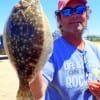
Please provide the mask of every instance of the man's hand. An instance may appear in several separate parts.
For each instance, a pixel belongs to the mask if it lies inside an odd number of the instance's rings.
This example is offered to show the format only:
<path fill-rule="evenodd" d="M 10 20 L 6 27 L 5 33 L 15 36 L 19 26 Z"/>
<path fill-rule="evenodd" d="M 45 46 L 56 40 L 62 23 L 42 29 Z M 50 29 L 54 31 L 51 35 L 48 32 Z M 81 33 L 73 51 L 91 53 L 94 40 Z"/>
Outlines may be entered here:
<path fill-rule="evenodd" d="M 96 81 L 90 81 L 92 82 L 88 82 L 89 89 L 93 95 L 98 99 L 96 100 L 100 100 L 100 82 Z"/>
<path fill-rule="evenodd" d="M 40 72 L 35 79 L 36 80 L 32 80 L 34 81 L 29 84 L 30 88 L 35 100 L 45 100 L 43 99 L 44 97 L 45 91 L 47 86 L 44 81 L 42 77 L 42 73 Z"/>

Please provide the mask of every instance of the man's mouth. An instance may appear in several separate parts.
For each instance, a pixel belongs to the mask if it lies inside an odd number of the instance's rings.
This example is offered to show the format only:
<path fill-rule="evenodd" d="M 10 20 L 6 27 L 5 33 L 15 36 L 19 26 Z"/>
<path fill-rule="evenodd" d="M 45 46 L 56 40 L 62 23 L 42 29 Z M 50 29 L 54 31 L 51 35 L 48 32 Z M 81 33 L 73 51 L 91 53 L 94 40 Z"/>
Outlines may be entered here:
<path fill-rule="evenodd" d="M 81 21 L 77 21 L 73 22 L 71 22 L 68 24 L 72 24 L 83 23 Z"/>

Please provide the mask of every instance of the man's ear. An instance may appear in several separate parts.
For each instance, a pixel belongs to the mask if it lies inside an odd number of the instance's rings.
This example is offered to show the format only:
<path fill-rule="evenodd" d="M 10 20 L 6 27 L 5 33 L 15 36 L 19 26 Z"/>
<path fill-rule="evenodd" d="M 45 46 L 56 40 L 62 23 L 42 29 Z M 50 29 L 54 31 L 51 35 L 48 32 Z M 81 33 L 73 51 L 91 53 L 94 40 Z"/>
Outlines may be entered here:
<path fill-rule="evenodd" d="M 89 14 L 86 13 L 86 16 L 88 20 L 89 18 Z"/>
<path fill-rule="evenodd" d="M 92 11 L 89 9 L 88 9 L 86 13 L 87 18 L 88 20 Z"/>

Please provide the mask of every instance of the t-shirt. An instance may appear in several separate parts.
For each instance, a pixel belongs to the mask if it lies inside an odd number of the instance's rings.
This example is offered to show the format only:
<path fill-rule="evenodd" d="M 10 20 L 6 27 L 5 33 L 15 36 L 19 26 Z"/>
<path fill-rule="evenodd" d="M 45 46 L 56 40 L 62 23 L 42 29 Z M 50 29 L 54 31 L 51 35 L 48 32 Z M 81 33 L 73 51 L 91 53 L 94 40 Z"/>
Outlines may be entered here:
<path fill-rule="evenodd" d="M 54 41 L 54 46 L 52 54 L 50 58 L 46 64 L 45 65 L 43 69 L 43 78 L 48 85 L 45 96 L 45 100 L 96 100 L 96 99 L 91 93 L 88 88 L 87 82 L 90 81 L 95 80 L 99 80 L 100 70 L 100 50 L 99 50 L 90 42 L 86 40 L 84 40 L 85 42 L 85 49 L 82 51 L 78 49 L 64 40 L 62 37 L 60 37 Z"/>

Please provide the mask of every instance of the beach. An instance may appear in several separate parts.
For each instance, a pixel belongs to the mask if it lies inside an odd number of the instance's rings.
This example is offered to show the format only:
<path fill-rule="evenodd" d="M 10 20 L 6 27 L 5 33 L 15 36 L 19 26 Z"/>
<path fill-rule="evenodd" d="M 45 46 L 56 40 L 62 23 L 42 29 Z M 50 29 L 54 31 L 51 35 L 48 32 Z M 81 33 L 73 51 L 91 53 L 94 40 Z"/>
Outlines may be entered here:
<path fill-rule="evenodd" d="M 100 48 L 100 42 L 94 42 L 95 45 Z"/>
<path fill-rule="evenodd" d="M 5 59 L 7 60 L 0 60 L 0 100 L 16 100 L 16 96 L 19 84 L 19 83 L 16 72 L 11 64 L 9 60 Z"/>

